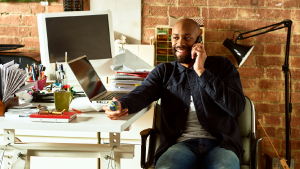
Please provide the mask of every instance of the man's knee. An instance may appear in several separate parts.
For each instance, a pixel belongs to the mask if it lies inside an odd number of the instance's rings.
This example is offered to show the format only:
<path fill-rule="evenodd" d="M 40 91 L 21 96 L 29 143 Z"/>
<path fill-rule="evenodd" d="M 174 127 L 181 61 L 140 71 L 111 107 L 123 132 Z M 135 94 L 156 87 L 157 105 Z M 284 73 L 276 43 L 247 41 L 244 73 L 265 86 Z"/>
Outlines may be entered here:
<path fill-rule="evenodd" d="M 157 169 L 177 169 L 190 168 L 195 165 L 196 162 L 197 164 L 197 156 L 189 149 L 183 145 L 177 145 L 169 148 L 158 160 L 155 167 Z"/>
<path fill-rule="evenodd" d="M 225 149 L 225 148 L 216 147 L 215 149 L 214 149 L 206 156 L 202 166 L 206 169 L 239 169 L 240 167 L 239 160 L 237 156 L 233 151 Z"/>

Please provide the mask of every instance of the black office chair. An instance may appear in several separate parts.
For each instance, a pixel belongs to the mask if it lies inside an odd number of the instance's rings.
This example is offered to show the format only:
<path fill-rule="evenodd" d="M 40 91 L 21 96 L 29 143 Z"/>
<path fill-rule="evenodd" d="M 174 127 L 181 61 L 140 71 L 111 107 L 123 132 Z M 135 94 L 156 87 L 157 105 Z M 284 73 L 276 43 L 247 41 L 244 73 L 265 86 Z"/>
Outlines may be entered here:
<path fill-rule="evenodd" d="M 247 97 L 245 97 L 246 101 L 245 109 L 238 119 L 240 127 L 240 131 L 241 133 L 243 146 L 245 151 L 241 167 L 241 169 L 251 169 L 262 168 L 262 159 L 261 144 L 258 143 L 263 139 L 261 138 L 257 139 L 256 136 L 257 124 L 256 126 L 257 117 L 257 113 L 255 113 L 254 105 L 251 100 Z M 160 142 L 160 99 L 155 104 L 154 110 L 153 127 L 144 130 L 140 132 L 141 136 L 141 168 L 155 168 L 152 166 L 154 158 L 154 154 L 159 146 Z M 148 149 L 147 162 L 146 159 L 146 143 L 149 135 L 149 145 Z"/>

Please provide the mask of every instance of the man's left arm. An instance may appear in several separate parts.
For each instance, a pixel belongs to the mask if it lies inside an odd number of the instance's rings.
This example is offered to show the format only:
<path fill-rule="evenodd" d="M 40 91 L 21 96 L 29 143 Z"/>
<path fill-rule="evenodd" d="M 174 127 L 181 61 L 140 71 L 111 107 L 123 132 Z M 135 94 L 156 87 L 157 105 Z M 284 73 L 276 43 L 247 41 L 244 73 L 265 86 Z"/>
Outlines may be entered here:
<path fill-rule="evenodd" d="M 208 70 L 210 69 L 205 69 L 204 71 L 198 78 L 200 85 L 217 104 L 225 111 L 232 116 L 236 118 L 244 111 L 245 103 L 245 97 L 243 93 L 242 86 L 239 74 L 237 70 L 230 60 L 226 58 L 222 58 L 222 64 L 221 73 L 222 75 L 217 78 Z"/>
<path fill-rule="evenodd" d="M 205 67 L 207 57 L 206 52 L 202 43 L 195 43 L 192 48 L 192 59 L 196 59 L 193 67 L 198 76 L 198 81 L 201 87 L 205 89 L 209 96 L 225 111 L 230 115 L 236 118 L 244 111 L 245 103 L 245 98 L 243 92 L 239 74 L 237 70 L 230 60 L 226 58 L 217 58 L 216 62 L 212 63 L 213 69 L 221 69 L 219 78 L 217 78 L 207 69 Z M 194 56 L 194 54 L 198 54 L 196 58 Z M 222 64 L 216 64 L 220 62 Z"/>

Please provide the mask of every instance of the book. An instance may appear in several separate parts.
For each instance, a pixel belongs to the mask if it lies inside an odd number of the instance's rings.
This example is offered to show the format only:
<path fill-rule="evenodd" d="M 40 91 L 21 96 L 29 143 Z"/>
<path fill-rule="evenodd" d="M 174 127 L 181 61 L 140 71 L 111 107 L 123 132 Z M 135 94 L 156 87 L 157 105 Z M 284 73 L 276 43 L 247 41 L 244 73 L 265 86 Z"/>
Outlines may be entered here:
<path fill-rule="evenodd" d="M 144 73 L 146 72 L 140 73 L 135 73 L 121 72 L 117 72 L 117 74 L 122 74 L 134 76 L 144 78 L 146 78 L 149 73 L 150 72 Z"/>
<path fill-rule="evenodd" d="M 32 114 L 28 117 L 30 117 L 29 119 L 30 121 L 43 122 L 69 122 L 76 118 L 77 117 L 77 113 L 75 112 L 65 112 L 61 115 L 55 114 L 40 114 L 36 113 Z"/>
<path fill-rule="evenodd" d="M 116 83 L 127 84 L 141 84 L 142 82 L 142 80 L 133 80 L 127 79 L 129 80 L 111 80 L 111 83 L 116 84 Z"/>

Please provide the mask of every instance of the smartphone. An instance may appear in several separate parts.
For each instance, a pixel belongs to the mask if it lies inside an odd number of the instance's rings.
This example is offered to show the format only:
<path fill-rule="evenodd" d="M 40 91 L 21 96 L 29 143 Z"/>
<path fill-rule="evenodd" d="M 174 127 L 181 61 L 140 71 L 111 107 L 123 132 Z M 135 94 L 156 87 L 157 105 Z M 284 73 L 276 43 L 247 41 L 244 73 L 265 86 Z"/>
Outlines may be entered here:
<path fill-rule="evenodd" d="M 194 43 L 203 43 L 202 40 L 201 36 L 198 36 L 196 42 Z M 195 54 L 196 55 L 195 58 L 199 55 Z"/>
<path fill-rule="evenodd" d="M 196 43 L 202 43 L 202 37 L 200 36 L 199 35 L 196 41 Z"/>

